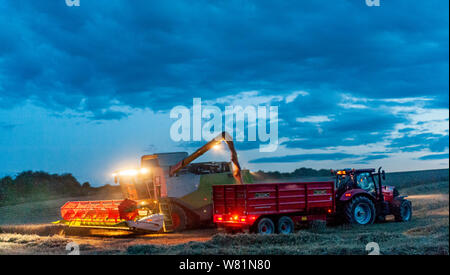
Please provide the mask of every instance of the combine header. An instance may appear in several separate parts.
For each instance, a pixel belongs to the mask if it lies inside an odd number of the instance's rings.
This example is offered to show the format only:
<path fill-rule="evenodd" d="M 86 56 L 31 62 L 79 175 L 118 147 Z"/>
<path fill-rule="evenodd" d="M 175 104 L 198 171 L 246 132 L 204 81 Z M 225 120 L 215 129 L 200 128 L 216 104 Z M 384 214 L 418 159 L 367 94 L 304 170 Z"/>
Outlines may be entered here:
<path fill-rule="evenodd" d="M 121 206 L 122 200 L 112 200 L 108 201 L 70 201 L 64 204 L 61 208 L 61 217 L 72 225 L 83 226 L 85 225 L 90 226 L 97 226 L 101 227 L 106 226 L 113 226 L 118 225 L 125 221 L 126 221 L 126 213 L 121 213 L 120 209 L 124 210 Z"/>
<path fill-rule="evenodd" d="M 116 182 L 120 184 L 124 199 L 120 200 L 76 201 L 69 201 L 61 207 L 61 214 L 62 220 L 56 222 L 76 227 L 155 231 L 180 231 L 186 228 L 199 226 L 200 224 L 212 222 L 212 206 L 211 193 L 212 185 L 221 184 L 242 184 L 243 180 L 238 159 L 231 136 L 225 131 L 190 155 L 184 152 L 147 155 L 141 156 L 141 169 L 120 171 L 113 175 Z M 231 152 L 231 162 L 221 162 L 191 163 L 196 159 L 223 141 L 227 144 Z"/>
<path fill-rule="evenodd" d="M 91 201 L 69 201 L 61 207 L 61 215 L 65 224 L 75 227 L 84 227 L 110 229 L 121 229 L 126 230 L 140 228 L 138 229 L 153 231 L 158 231 L 161 229 L 163 222 L 163 215 L 159 214 L 141 213 L 144 218 L 136 220 L 140 215 L 136 201 L 126 199 L 124 200 L 113 200 Z"/>

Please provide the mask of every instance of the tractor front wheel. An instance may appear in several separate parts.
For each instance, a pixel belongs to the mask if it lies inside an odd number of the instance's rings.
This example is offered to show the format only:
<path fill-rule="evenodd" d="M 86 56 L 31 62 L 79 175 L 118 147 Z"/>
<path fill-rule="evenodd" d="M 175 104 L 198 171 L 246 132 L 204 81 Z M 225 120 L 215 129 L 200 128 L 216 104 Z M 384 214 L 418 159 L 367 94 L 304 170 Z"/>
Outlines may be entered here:
<path fill-rule="evenodd" d="M 371 224 L 374 222 L 376 216 L 375 209 L 373 202 L 368 198 L 363 196 L 359 196 L 352 199 L 345 207 L 344 215 L 346 222 L 353 224 L 358 224 L 362 225 Z"/>

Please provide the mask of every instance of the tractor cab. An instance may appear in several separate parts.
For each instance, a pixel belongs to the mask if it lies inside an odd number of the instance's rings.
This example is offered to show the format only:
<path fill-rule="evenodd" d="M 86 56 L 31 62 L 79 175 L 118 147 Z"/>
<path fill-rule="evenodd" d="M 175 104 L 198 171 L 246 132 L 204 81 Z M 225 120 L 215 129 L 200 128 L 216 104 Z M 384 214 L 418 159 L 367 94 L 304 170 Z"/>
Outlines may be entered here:
<path fill-rule="evenodd" d="M 385 171 L 380 167 L 376 173 L 376 169 L 347 169 L 337 170 L 336 172 L 332 171 L 336 175 L 335 184 L 336 195 L 340 197 L 342 195 L 346 192 L 350 190 L 359 189 L 363 190 L 372 196 L 375 200 L 380 201 L 384 200 L 383 191 L 382 181 L 385 180 Z"/>

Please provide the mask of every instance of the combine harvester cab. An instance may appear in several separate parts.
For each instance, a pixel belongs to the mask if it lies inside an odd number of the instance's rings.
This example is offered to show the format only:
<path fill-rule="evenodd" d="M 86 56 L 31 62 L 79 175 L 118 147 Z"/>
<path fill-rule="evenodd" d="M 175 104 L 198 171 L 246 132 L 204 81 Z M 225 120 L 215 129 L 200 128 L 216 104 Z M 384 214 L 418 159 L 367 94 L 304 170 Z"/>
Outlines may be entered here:
<path fill-rule="evenodd" d="M 190 155 L 184 152 L 165 153 L 141 156 L 141 169 L 120 171 L 113 174 L 116 183 L 120 184 L 124 200 L 70 201 L 61 207 L 62 220 L 58 222 L 73 227 L 137 230 L 170 232 L 175 231 L 181 231 L 187 228 L 194 228 L 206 224 L 212 224 L 212 186 L 219 184 L 239 184 L 243 182 L 241 171 L 231 137 L 224 131 L 217 137 L 206 144 Z M 227 144 L 231 152 L 231 162 L 214 162 L 192 163 L 195 159 L 223 142 Z M 247 171 L 244 176 L 249 182 L 250 177 Z"/>

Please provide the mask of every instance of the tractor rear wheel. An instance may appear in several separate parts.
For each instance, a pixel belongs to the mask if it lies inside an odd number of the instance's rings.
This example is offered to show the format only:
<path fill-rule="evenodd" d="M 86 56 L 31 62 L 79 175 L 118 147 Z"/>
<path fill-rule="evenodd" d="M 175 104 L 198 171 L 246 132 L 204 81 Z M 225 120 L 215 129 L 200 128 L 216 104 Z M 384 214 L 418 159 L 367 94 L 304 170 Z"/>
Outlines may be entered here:
<path fill-rule="evenodd" d="M 175 232 L 179 232 L 185 230 L 187 226 L 187 223 L 188 219 L 186 214 L 184 210 L 179 206 L 175 204 L 172 204 L 171 215 L 173 225 L 173 229 Z"/>
<path fill-rule="evenodd" d="M 394 213 L 395 221 L 399 222 L 403 222 L 410 221 L 412 214 L 412 209 L 411 202 L 407 200 L 403 200 L 400 205 L 397 209 L 394 209 Z"/>
<path fill-rule="evenodd" d="M 273 222 L 270 218 L 262 218 L 257 224 L 256 231 L 257 233 L 262 234 L 271 234 L 275 233 L 275 226 Z"/>
<path fill-rule="evenodd" d="M 362 225 L 371 224 L 374 222 L 376 214 L 375 208 L 373 202 L 368 198 L 363 196 L 359 196 L 352 199 L 345 207 L 344 215 L 346 222 L 353 224 L 358 224 Z"/>
<path fill-rule="evenodd" d="M 280 218 L 277 223 L 277 232 L 281 234 L 289 234 L 294 232 L 294 224 L 293 220 L 289 217 L 288 216 L 284 216 Z"/>

